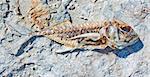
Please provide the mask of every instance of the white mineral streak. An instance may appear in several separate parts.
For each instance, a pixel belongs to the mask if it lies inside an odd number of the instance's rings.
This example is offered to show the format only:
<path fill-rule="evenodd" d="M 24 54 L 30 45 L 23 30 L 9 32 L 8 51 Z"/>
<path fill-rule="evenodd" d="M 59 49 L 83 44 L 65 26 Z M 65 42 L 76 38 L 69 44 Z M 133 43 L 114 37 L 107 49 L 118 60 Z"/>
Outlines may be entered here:
<path fill-rule="evenodd" d="M 150 0 L 0 0 L 0 77 L 150 77 L 150 17 Z M 92 51 L 88 51 L 76 50 L 72 52 L 61 54 L 57 54 L 54 52 L 60 52 L 64 50 L 71 50 L 64 47 L 53 41 L 51 41 L 45 37 L 36 36 L 30 37 L 32 36 L 27 36 L 29 32 L 36 31 L 32 28 L 37 25 L 41 27 L 44 26 L 50 26 L 55 23 L 64 21 L 65 20 L 72 20 L 73 23 L 78 24 L 86 22 L 94 22 L 101 21 L 105 19 L 112 20 L 110 19 L 115 18 L 123 21 L 129 24 L 135 31 L 139 36 L 143 43 L 144 47 L 140 50 L 127 56 L 126 58 L 121 58 L 110 52 L 110 53 L 106 54 Z M 134 48 L 125 50 L 131 52 L 135 50 L 138 46 L 137 44 Z M 113 31 L 111 31 L 111 35 L 113 35 Z M 98 36 L 95 34 L 91 36 Z M 88 35 L 82 35 L 83 37 Z M 34 18 L 29 18 L 31 16 Z"/>

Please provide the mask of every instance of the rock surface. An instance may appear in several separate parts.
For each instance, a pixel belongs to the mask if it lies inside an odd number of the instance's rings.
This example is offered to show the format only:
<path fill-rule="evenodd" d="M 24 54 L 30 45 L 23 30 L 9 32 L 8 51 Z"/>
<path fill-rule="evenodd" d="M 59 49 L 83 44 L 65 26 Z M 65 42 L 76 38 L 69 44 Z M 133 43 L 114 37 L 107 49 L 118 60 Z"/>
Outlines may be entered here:
<path fill-rule="evenodd" d="M 150 34 L 150 0 L 0 0 L 0 77 L 150 77 Z M 105 19 L 109 19 L 116 18 L 128 23 L 135 30 L 139 36 L 143 44 L 143 46 L 140 50 L 135 53 L 130 54 L 125 57 L 120 57 L 113 53 L 106 54 L 92 51 L 82 51 L 78 50 L 74 52 L 70 52 L 63 54 L 56 54 L 55 51 L 64 47 L 55 42 L 48 39 L 48 38 L 41 36 L 29 36 L 28 34 L 37 30 L 43 29 L 43 27 L 52 25 L 63 22 L 63 21 L 68 20 L 75 24 L 90 22 L 101 21 Z M 130 49 L 124 51 L 128 51 L 133 52 L 137 48 L 141 48 L 137 45 Z M 118 54 L 124 55 L 122 52 Z"/>

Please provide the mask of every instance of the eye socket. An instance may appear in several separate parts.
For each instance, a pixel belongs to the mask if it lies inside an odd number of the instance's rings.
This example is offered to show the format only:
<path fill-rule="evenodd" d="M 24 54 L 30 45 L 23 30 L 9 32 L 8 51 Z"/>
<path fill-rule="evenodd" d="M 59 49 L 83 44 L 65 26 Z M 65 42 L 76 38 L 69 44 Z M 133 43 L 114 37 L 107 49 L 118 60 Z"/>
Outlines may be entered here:
<path fill-rule="evenodd" d="M 131 28 L 130 26 L 124 26 L 126 27 L 121 27 L 122 30 L 128 32 L 132 29 Z"/>

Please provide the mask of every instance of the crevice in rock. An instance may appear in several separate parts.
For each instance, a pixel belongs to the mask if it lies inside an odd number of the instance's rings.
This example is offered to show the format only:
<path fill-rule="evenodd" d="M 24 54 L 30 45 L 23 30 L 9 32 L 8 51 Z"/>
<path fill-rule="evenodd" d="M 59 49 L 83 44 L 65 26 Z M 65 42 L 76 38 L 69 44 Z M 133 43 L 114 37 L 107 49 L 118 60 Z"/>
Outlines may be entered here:
<path fill-rule="evenodd" d="M 5 70 L 7 69 L 3 69 L 0 73 L 0 76 Z"/>
<path fill-rule="evenodd" d="M 28 64 L 23 64 L 23 65 L 19 67 L 19 69 L 15 70 L 19 72 L 20 71 L 24 70 L 27 66 L 36 64 L 34 63 L 26 63 Z"/>

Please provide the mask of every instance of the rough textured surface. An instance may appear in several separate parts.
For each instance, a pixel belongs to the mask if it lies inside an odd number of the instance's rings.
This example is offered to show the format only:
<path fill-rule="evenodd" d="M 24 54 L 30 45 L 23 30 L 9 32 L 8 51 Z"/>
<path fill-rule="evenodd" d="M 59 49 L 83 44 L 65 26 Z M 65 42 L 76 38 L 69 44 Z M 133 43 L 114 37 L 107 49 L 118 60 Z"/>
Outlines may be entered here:
<path fill-rule="evenodd" d="M 13 77 L 150 77 L 150 34 L 150 0 L 0 0 L 0 76 Z M 143 45 L 143 47 L 138 43 L 130 48 L 131 49 L 127 48 L 119 53 L 111 53 L 106 54 L 98 52 L 82 50 L 77 50 L 73 52 L 69 52 L 62 54 L 56 54 L 55 51 L 59 49 L 66 49 L 63 46 L 42 36 L 28 36 L 28 33 L 40 30 L 44 27 L 49 26 L 69 20 L 74 24 L 78 24 L 82 23 L 89 22 L 101 21 L 105 19 L 111 19 L 113 18 L 119 19 L 129 24 L 136 32 L 139 36 Z"/>

